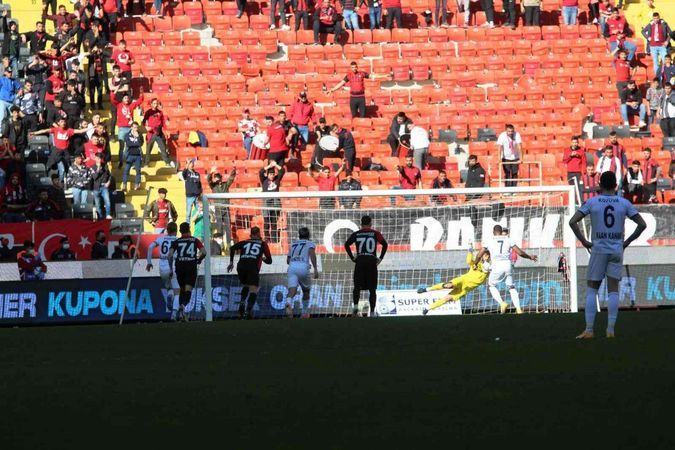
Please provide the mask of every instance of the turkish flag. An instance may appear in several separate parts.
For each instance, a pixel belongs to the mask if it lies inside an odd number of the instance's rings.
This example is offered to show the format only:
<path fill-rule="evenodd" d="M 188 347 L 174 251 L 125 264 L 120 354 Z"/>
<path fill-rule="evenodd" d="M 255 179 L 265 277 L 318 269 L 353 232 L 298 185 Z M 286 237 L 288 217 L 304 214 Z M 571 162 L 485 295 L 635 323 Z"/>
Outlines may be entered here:
<path fill-rule="evenodd" d="M 34 222 L 34 240 L 36 247 L 44 261 L 48 261 L 53 251 L 57 250 L 60 246 L 60 241 L 63 237 L 67 237 L 70 243 L 70 249 L 76 254 L 77 260 L 86 260 L 90 259 L 93 244 L 98 231 L 102 231 L 109 237 L 111 220 L 102 220 L 94 222 L 85 220 L 71 219 L 73 220 L 62 220 L 38 222 Z"/>

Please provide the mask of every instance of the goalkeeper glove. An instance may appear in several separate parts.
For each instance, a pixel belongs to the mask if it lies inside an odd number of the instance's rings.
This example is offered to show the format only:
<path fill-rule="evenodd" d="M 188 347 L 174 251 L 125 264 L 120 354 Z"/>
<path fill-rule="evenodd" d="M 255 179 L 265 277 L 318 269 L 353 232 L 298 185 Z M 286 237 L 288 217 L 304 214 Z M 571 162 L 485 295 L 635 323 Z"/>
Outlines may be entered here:
<path fill-rule="evenodd" d="M 417 289 L 417 293 L 420 294 L 427 292 L 427 289 L 423 287 Z"/>

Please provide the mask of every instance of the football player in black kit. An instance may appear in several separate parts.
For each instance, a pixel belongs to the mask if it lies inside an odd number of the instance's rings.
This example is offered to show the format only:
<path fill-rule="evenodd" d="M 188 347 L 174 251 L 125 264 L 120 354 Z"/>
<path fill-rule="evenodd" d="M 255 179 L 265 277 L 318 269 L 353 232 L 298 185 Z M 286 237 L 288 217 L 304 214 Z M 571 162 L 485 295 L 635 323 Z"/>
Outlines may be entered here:
<path fill-rule="evenodd" d="M 234 266 L 234 258 L 237 251 L 241 254 L 237 266 L 237 272 L 240 283 L 244 286 L 241 292 L 241 300 L 239 310 L 239 314 L 240 318 L 252 319 L 252 310 L 256 300 L 259 289 L 259 274 L 262 262 L 268 264 L 272 263 L 271 253 L 268 244 L 261 237 L 259 227 L 252 227 L 250 233 L 250 239 L 241 241 L 230 247 L 230 263 L 227 268 L 227 272 L 231 272 Z"/>
<path fill-rule="evenodd" d="M 175 273 L 180 289 L 178 319 L 180 321 L 187 321 L 187 317 L 185 313 L 185 306 L 189 303 L 193 289 L 196 284 L 198 271 L 198 265 L 206 256 L 202 242 L 198 238 L 191 236 L 189 223 L 185 222 L 180 224 L 179 230 L 182 235 L 172 242 L 168 257 L 168 263 L 170 268 L 174 268 L 174 260 L 175 262 Z M 169 280 L 173 274 L 169 273 Z"/>
<path fill-rule="evenodd" d="M 376 316 L 376 291 L 378 280 L 378 265 L 383 259 L 387 251 L 388 244 L 380 232 L 371 228 L 372 221 L 371 217 L 366 215 L 361 218 L 361 229 L 351 234 L 345 243 L 345 250 L 352 261 L 356 263 L 353 276 L 354 285 L 353 296 L 354 305 L 352 315 L 357 317 L 359 312 L 358 306 L 361 292 L 363 290 L 369 290 L 370 317 Z M 376 249 L 378 242 L 381 246 L 381 252 L 378 259 Z M 357 253 L 355 257 L 350 246 L 356 245 Z"/>

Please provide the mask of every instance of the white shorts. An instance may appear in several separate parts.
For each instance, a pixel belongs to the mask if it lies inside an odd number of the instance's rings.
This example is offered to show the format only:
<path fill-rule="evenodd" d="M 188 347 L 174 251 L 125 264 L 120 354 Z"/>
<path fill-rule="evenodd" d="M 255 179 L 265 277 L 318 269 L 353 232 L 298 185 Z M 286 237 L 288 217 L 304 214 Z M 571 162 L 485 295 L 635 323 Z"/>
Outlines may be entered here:
<path fill-rule="evenodd" d="M 310 288 L 311 284 L 310 268 L 308 265 L 300 264 L 292 264 L 288 267 L 288 288 L 297 288 L 298 284 L 303 290 L 307 290 Z"/>
<path fill-rule="evenodd" d="M 493 263 L 491 267 L 491 271 L 488 280 L 488 286 L 495 286 L 501 282 L 505 282 L 507 286 L 513 286 L 512 269 L 512 263 L 509 261 L 498 261 Z"/>
<path fill-rule="evenodd" d="M 587 281 L 602 281 L 606 276 L 615 279 L 620 280 L 622 276 L 623 257 L 623 253 L 617 254 L 610 254 L 594 253 L 592 250 L 587 270 Z"/>
<path fill-rule="evenodd" d="M 169 276 L 170 272 L 160 272 L 160 277 L 162 281 L 163 285 L 165 289 L 178 289 L 180 288 L 177 280 L 175 272 L 174 272 L 172 277 L 170 278 Z"/>

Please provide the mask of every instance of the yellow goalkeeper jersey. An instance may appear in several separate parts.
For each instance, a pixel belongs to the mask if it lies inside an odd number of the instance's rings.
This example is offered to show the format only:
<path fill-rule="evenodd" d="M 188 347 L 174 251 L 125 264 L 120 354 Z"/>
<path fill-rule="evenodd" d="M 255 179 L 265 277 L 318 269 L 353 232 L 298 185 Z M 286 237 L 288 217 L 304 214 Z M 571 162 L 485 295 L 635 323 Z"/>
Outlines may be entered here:
<path fill-rule="evenodd" d="M 467 253 L 466 262 L 469 268 L 468 272 L 461 276 L 464 280 L 469 282 L 474 285 L 479 285 L 483 283 L 489 275 L 489 271 L 484 268 L 483 261 L 478 261 L 475 270 L 474 267 L 474 255 L 471 251 Z"/>

